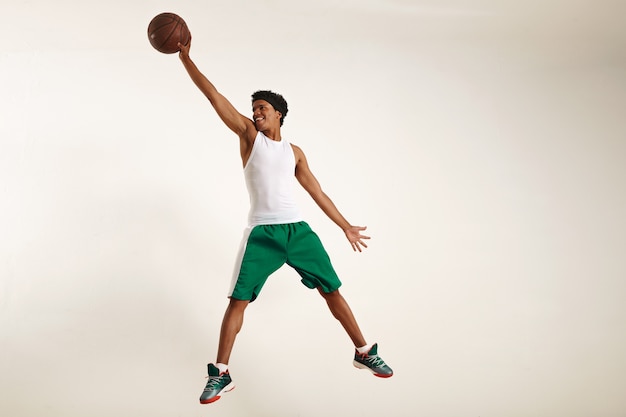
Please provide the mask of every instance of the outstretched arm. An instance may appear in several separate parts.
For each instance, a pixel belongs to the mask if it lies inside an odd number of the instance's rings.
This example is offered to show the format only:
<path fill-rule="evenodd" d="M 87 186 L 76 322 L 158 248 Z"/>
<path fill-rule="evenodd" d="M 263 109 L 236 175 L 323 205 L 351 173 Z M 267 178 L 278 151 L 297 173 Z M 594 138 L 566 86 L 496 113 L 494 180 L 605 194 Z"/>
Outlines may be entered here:
<path fill-rule="evenodd" d="M 256 136 L 256 129 L 252 120 L 238 112 L 234 107 L 200 71 L 190 57 L 189 53 L 191 44 L 191 40 L 187 45 L 178 44 L 180 50 L 179 57 L 192 80 L 199 89 L 207 98 L 225 125 L 240 137 L 241 144 L 242 159 L 251 150 L 251 146 Z"/>
<path fill-rule="evenodd" d="M 298 147 L 292 144 L 296 160 L 296 177 L 300 183 L 326 215 L 343 230 L 354 251 L 362 251 L 361 247 L 367 248 L 367 244 L 363 241 L 371 238 L 360 233 L 367 228 L 363 226 L 352 226 L 339 211 L 333 202 L 323 191 L 319 183 L 311 171 L 303 151 Z"/>

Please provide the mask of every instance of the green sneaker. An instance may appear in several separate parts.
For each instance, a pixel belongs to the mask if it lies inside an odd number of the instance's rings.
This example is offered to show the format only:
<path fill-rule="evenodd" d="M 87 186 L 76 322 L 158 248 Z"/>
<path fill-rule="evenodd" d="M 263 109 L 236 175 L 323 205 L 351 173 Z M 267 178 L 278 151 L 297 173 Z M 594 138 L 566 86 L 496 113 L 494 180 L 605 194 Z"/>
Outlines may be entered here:
<path fill-rule="evenodd" d="M 208 364 L 208 381 L 204 390 L 200 397 L 200 404 L 208 404 L 218 400 L 221 398 L 221 394 L 233 390 L 235 386 L 228 371 L 220 373 L 218 368 L 212 364 Z"/>
<path fill-rule="evenodd" d="M 366 369 L 372 372 L 376 377 L 387 378 L 393 376 L 393 371 L 384 361 L 384 360 L 377 355 L 377 344 L 374 344 L 368 353 L 360 354 L 356 349 L 353 364 L 356 368 L 362 369 Z"/>

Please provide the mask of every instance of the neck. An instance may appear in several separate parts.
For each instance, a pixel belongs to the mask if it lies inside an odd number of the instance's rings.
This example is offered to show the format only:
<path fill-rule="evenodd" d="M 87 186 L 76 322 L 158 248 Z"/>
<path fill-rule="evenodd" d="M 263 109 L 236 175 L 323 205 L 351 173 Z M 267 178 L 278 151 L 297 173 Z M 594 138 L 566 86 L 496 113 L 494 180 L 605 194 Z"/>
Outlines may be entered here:
<path fill-rule="evenodd" d="M 280 129 L 276 129 L 270 128 L 272 129 L 267 129 L 262 131 L 263 134 L 270 139 L 274 141 L 281 141 L 282 139 Z"/>

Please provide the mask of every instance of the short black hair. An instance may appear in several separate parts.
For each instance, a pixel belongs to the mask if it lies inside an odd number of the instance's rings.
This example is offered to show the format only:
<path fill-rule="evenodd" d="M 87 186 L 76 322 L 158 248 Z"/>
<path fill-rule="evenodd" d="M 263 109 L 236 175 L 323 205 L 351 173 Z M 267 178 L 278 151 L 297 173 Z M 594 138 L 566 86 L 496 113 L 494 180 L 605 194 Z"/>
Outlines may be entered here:
<path fill-rule="evenodd" d="M 260 90 L 252 93 L 252 102 L 259 100 L 264 100 L 273 106 L 275 110 L 279 111 L 281 114 L 280 125 L 282 126 L 288 111 L 288 106 L 286 101 L 282 95 L 268 90 Z"/>

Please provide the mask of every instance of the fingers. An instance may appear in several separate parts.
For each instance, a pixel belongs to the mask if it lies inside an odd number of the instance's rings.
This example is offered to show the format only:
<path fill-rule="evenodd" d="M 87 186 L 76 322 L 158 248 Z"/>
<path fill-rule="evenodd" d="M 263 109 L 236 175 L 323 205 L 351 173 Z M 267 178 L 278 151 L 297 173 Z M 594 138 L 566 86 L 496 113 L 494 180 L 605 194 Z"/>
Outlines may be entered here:
<path fill-rule="evenodd" d="M 365 248 L 369 247 L 363 241 L 359 240 L 355 242 L 350 243 L 354 251 L 362 252 L 361 246 L 363 246 Z"/>
<path fill-rule="evenodd" d="M 192 36 L 190 32 L 189 37 L 189 39 L 186 44 L 183 45 L 181 42 L 178 42 L 178 46 L 180 47 L 184 47 L 188 49 L 190 48 L 190 43 L 191 45 Z"/>
<path fill-rule="evenodd" d="M 370 236 L 363 235 L 359 232 L 366 230 L 367 227 L 358 226 L 354 226 L 347 230 L 346 231 L 346 235 L 354 251 L 362 252 L 362 248 L 368 248 L 367 244 L 363 240 L 371 239 Z"/>
<path fill-rule="evenodd" d="M 191 42 L 191 35 L 190 33 L 190 37 L 187 43 L 183 45 L 180 41 L 179 43 L 178 41 L 177 46 L 179 48 L 179 52 L 182 56 L 182 54 L 189 55 L 190 48 Z"/>

